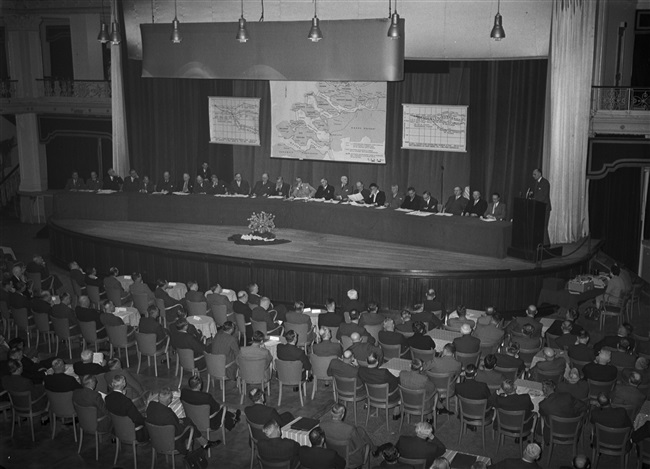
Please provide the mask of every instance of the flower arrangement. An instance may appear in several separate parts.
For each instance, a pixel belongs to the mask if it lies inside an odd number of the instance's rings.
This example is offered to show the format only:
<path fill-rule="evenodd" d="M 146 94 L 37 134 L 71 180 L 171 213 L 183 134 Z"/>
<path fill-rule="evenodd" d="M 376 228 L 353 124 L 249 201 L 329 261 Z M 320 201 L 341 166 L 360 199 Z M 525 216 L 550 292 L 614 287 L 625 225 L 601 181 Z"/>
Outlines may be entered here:
<path fill-rule="evenodd" d="M 251 231 L 249 235 L 243 235 L 241 239 L 256 239 L 271 240 L 275 238 L 273 232 L 276 228 L 274 223 L 275 215 L 263 211 L 259 213 L 253 213 L 248 219 L 249 224 L 248 227 Z"/>

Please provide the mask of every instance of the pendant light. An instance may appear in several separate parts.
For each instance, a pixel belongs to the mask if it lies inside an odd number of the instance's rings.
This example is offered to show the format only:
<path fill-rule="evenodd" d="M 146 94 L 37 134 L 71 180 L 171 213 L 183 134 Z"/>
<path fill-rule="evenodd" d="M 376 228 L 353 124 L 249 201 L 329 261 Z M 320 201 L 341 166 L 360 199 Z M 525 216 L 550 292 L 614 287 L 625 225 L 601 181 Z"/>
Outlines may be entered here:
<path fill-rule="evenodd" d="M 500 0 L 498 0 L 498 6 L 497 13 L 494 20 L 494 25 L 490 34 L 490 37 L 496 41 L 499 41 L 507 36 L 503 28 L 502 23 L 502 17 L 500 14 Z"/>
<path fill-rule="evenodd" d="M 98 35 L 97 40 L 99 41 L 103 44 L 107 43 L 110 39 L 106 22 L 104 20 L 104 14 L 105 16 L 104 7 L 104 0 L 102 0 L 102 11 L 100 21 L 100 31 Z"/>
<path fill-rule="evenodd" d="M 312 24 L 307 38 L 313 42 L 317 42 L 324 38 L 319 26 L 319 20 L 317 16 L 317 0 L 314 0 L 314 16 L 312 20 Z"/>
<path fill-rule="evenodd" d="M 246 21 L 244 17 L 244 7 L 243 0 L 241 0 L 241 16 L 239 20 L 239 26 L 236 38 L 238 42 L 243 43 L 247 42 L 250 38 L 246 26 Z"/>
<path fill-rule="evenodd" d="M 182 37 L 179 30 L 179 22 L 177 16 L 177 0 L 174 0 L 175 11 L 175 15 L 172 24 L 173 29 L 170 37 L 170 41 L 174 44 L 178 44 L 182 42 Z"/>

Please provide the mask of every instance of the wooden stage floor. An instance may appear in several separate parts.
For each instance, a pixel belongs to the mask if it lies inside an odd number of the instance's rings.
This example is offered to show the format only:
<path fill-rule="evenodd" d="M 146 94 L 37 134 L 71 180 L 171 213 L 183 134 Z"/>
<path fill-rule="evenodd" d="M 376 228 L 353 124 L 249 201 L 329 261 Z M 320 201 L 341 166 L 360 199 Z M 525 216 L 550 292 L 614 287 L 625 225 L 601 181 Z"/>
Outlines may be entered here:
<path fill-rule="evenodd" d="M 246 227 L 163 223 L 81 220 L 67 220 L 54 220 L 59 227 L 85 235 L 123 242 L 160 248 L 207 254 L 224 255 L 244 259 L 255 259 L 313 265 L 389 270 L 443 272 L 460 272 L 492 270 L 529 270 L 535 268 L 534 263 L 510 257 L 499 259 L 419 247 L 372 241 L 356 238 L 296 230 L 283 229 L 276 233 L 278 238 L 291 240 L 290 243 L 268 246 L 249 246 L 237 245 L 226 239 L 232 235 L 246 232 Z M 588 255 L 589 246 L 595 246 L 598 241 L 592 240 L 579 247 L 579 243 L 562 245 L 564 254 L 576 251 L 568 257 L 544 260 L 543 268 L 560 266 L 574 263 Z"/>

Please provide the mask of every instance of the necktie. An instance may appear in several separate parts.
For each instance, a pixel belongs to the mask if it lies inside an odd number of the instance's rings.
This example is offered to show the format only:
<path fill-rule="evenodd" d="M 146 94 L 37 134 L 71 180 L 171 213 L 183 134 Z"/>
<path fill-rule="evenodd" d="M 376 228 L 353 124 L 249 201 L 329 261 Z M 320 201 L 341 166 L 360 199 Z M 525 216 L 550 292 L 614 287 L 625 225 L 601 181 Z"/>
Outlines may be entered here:
<path fill-rule="evenodd" d="M 493 203 L 493 207 L 492 214 L 496 213 L 495 212 L 495 210 L 498 204 L 499 203 L 495 203 L 494 205 Z"/>

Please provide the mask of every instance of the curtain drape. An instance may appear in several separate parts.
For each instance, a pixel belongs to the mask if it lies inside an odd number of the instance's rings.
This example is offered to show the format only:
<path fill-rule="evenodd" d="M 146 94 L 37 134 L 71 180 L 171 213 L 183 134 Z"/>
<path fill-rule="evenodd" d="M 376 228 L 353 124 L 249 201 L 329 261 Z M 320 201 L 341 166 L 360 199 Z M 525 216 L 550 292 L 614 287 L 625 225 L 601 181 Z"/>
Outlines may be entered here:
<path fill-rule="evenodd" d="M 126 108 L 124 84 L 124 68 L 123 57 L 126 57 L 126 39 L 124 36 L 122 42 L 117 45 L 110 45 L 111 59 L 111 95 L 112 117 L 112 134 L 113 144 L 112 148 L 113 158 L 113 167 L 119 176 L 128 174 L 129 169 L 129 157 L 128 134 L 126 115 Z M 116 2 L 112 7 L 117 9 L 113 11 L 114 16 L 119 19 L 119 24 L 125 24 L 120 2 Z M 105 174 L 99 177 L 101 178 L 105 177 Z"/>
<path fill-rule="evenodd" d="M 588 204 L 585 173 L 588 145 L 591 88 L 595 43 L 594 37 L 597 2 L 590 0 L 553 0 L 550 63 L 550 90 L 548 103 L 544 169 L 551 184 L 551 200 L 552 208 L 549 225 L 549 235 L 553 243 L 573 242 L 589 233 Z"/>

